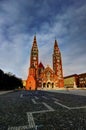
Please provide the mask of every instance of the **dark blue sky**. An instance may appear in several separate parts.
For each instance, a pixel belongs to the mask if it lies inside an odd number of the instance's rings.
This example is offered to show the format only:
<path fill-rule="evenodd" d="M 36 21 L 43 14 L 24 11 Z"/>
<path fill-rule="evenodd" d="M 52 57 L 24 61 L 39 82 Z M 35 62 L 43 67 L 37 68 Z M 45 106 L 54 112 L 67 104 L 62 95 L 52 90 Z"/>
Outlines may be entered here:
<path fill-rule="evenodd" d="M 39 61 L 43 62 L 45 66 L 48 64 L 52 67 L 52 56 L 55 37 L 57 39 L 62 55 L 62 56 L 64 75 L 68 75 L 76 73 L 81 73 L 86 72 L 86 19 L 86 1 L 84 0 L 0 0 L 0 69 L 2 69 L 6 72 L 11 72 L 20 77 L 26 79 L 28 71 L 29 65 L 30 50 L 32 45 L 34 34 L 36 33 L 39 50 Z"/>

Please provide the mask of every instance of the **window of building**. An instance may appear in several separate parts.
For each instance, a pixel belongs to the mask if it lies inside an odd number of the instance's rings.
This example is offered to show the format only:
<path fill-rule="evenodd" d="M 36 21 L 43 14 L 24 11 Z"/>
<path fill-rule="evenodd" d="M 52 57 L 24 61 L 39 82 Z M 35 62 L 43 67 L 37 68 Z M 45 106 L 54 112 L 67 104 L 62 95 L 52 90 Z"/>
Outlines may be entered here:
<path fill-rule="evenodd" d="M 46 86 L 46 83 L 43 83 L 43 88 L 47 87 Z"/>
<path fill-rule="evenodd" d="M 83 78 L 78 79 L 81 80 L 83 80 Z"/>

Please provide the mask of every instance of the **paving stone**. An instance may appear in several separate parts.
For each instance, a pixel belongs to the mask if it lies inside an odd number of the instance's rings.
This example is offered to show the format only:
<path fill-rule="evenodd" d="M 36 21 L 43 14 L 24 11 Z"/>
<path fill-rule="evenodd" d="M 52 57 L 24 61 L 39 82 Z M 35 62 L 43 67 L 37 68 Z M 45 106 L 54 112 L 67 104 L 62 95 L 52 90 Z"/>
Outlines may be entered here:
<path fill-rule="evenodd" d="M 59 130 L 80 130 L 86 130 L 86 97 L 84 96 L 75 95 L 51 92 L 53 93 L 45 91 L 36 91 L 38 92 L 32 91 L 15 91 L 17 92 L 8 93 L 0 95 L 0 130 L 7 130 L 13 127 L 14 127 L 14 129 L 21 127 L 26 130 L 33 130 L 34 128 L 29 127 L 29 125 L 27 113 L 32 113 L 32 116 L 34 121 L 33 125 L 35 123 L 34 127 L 40 130 L 54 130 L 52 129 Z M 34 104 L 36 102 L 33 102 L 32 99 L 37 102 Z M 67 109 L 67 107 L 70 108 L 72 109 Z M 44 98 L 43 97 L 43 96 L 47 98 L 46 99 Z M 30 121 L 32 120 L 30 117 Z M 54 103 L 57 102 L 57 104 Z M 28 129 L 27 127 L 28 125 Z M 58 100 L 55 100 L 56 99 Z M 27 128 L 24 128 L 25 127 Z"/>

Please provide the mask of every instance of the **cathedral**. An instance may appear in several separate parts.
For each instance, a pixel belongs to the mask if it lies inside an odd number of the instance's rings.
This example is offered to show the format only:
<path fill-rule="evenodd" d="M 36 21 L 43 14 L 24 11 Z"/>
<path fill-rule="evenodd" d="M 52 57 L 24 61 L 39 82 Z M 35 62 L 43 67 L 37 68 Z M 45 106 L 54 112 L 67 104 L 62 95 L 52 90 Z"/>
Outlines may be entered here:
<path fill-rule="evenodd" d="M 41 61 L 39 64 L 39 52 L 37 43 L 36 36 L 34 36 L 33 42 L 31 50 L 30 59 L 30 65 L 28 75 L 26 82 L 26 86 L 25 89 L 28 90 L 40 90 L 44 89 L 45 90 L 50 89 L 48 90 L 52 89 L 56 90 L 55 89 L 64 87 L 64 82 L 63 75 L 62 64 L 61 53 L 58 46 L 57 40 L 55 40 L 54 45 L 52 57 L 53 65 L 53 70 L 50 66 L 46 66 L 46 68 Z"/>

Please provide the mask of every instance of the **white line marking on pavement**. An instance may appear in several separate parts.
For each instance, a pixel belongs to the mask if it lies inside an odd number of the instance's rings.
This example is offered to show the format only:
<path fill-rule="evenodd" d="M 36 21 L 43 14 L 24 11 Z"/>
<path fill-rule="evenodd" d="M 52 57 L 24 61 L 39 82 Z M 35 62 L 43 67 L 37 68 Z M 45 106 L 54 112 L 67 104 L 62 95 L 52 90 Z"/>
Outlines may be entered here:
<path fill-rule="evenodd" d="M 33 99 L 31 99 L 34 104 L 37 104 L 37 102 Z"/>
<path fill-rule="evenodd" d="M 44 102 L 43 101 L 43 105 L 48 108 L 48 110 L 54 111 L 54 109 L 50 106 Z"/>
<path fill-rule="evenodd" d="M 54 103 L 61 106 L 62 107 L 63 107 L 70 110 L 71 108 L 58 102 L 56 100 Z"/>
<path fill-rule="evenodd" d="M 42 113 L 51 112 L 55 110 L 44 110 L 40 111 L 35 111 L 30 113 L 35 114 L 36 113 L 37 114 L 38 113 Z M 28 113 L 28 112 L 27 111 L 27 113 Z"/>
<path fill-rule="evenodd" d="M 20 94 L 20 98 L 23 98 L 23 94 Z"/>
<path fill-rule="evenodd" d="M 27 113 L 28 121 L 29 125 L 23 126 L 19 126 L 9 127 L 8 130 L 24 130 L 32 128 L 35 128 L 36 127 L 35 124 L 32 113 L 28 112 Z"/>
<path fill-rule="evenodd" d="M 35 98 L 35 99 L 39 99 L 36 95 Z"/>
<path fill-rule="evenodd" d="M 8 130 L 24 130 L 29 129 L 29 128 L 28 124 L 27 126 L 21 126 L 9 127 Z"/>
<path fill-rule="evenodd" d="M 60 100 L 56 98 L 51 98 L 56 101 L 60 101 Z"/>
<path fill-rule="evenodd" d="M 79 107 L 73 107 L 69 108 L 72 110 L 73 109 L 82 109 L 86 108 L 86 106 L 83 106 Z"/>
<path fill-rule="evenodd" d="M 12 90 L 10 91 L 0 91 L 0 95 L 6 94 L 11 92 L 15 92 Z"/>
<path fill-rule="evenodd" d="M 43 96 L 41 96 L 45 99 L 49 99 L 47 97 Z"/>
<path fill-rule="evenodd" d="M 29 127 L 30 128 L 35 128 L 35 124 L 32 113 L 27 112 L 28 119 Z"/>

